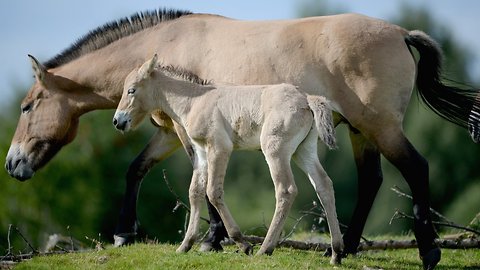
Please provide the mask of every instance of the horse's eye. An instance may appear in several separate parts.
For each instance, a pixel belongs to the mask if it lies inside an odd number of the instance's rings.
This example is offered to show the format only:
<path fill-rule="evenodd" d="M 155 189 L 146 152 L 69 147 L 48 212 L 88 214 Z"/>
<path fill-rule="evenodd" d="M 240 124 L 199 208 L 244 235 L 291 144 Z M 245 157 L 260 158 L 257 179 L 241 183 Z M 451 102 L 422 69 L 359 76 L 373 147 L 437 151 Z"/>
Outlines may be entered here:
<path fill-rule="evenodd" d="M 136 91 L 137 90 L 133 88 L 129 88 L 131 89 L 128 89 L 127 93 L 130 95 L 134 94 Z"/>
<path fill-rule="evenodd" d="M 29 103 L 21 107 L 22 114 L 23 113 L 28 113 L 32 108 L 32 103 Z"/>

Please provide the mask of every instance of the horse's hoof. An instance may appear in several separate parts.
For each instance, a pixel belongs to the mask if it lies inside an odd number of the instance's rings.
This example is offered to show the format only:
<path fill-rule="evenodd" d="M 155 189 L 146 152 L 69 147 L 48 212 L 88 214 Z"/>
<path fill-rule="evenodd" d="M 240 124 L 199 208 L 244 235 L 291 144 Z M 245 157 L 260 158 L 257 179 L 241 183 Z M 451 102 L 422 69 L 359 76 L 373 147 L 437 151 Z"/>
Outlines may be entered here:
<path fill-rule="evenodd" d="M 241 248 L 242 251 L 247 255 L 253 255 L 253 246 L 251 244 L 247 243 L 242 243 L 240 248 Z"/>
<path fill-rule="evenodd" d="M 441 258 L 441 251 L 439 247 L 435 248 L 426 253 L 423 257 L 421 257 L 423 265 L 423 269 L 426 270 L 433 270 L 440 260 Z"/>
<path fill-rule="evenodd" d="M 132 237 L 119 235 L 114 235 L 114 247 L 119 247 L 124 246 L 130 244 L 134 242 L 135 241 L 130 238 Z"/>
<path fill-rule="evenodd" d="M 209 251 L 219 252 L 223 251 L 223 247 L 218 243 L 219 244 L 215 244 L 210 242 L 203 242 L 201 245 L 199 250 L 202 252 L 211 252 Z"/>
<path fill-rule="evenodd" d="M 330 247 L 328 248 L 327 248 L 323 254 L 324 257 L 331 257 L 332 255 L 332 248 Z"/>

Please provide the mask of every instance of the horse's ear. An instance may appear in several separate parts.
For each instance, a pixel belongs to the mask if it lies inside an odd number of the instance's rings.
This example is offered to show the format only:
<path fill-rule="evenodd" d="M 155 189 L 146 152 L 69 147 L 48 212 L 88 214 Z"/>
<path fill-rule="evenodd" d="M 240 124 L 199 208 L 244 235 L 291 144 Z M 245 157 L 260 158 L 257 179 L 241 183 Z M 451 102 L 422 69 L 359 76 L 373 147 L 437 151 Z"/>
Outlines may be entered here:
<path fill-rule="evenodd" d="M 28 57 L 30 58 L 32 66 L 33 72 L 34 70 L 35 77 L 38 82 L 44 82 L 47 72 L 48 73 L 46 69 L 36 58 L 29 54 Z"/>
<path fill-rule="evenodd" d="M 139 74 L 142 78 L 146 78 L 150 77 L 151 73 L 153 72 L 155 67 L 157 63 L 157 54 L 155 54 L 152 59 L 149 60 L 143 64 L 139 70 Z"/>

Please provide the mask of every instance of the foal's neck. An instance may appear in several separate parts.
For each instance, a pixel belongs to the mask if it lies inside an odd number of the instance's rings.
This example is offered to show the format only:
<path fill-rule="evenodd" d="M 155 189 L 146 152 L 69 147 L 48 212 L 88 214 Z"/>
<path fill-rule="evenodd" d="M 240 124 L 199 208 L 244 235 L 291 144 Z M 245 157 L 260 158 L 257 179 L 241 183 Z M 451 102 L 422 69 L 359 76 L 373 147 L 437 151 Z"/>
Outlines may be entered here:
<path fill-rule="evenodd" d="M 203 85 L 183 80 L 173 78 L 168 76 L 159 70 L 155 70 L 154 77 L 152 81 L 152 85 L 154 93 L 152 96 L 155 100 L 156 106 L 174 120 L 178 123 L 184 123 L 184 121 L 190 112 L 192 106 L 201 96 L 216 88 L 210 85 Z"/>

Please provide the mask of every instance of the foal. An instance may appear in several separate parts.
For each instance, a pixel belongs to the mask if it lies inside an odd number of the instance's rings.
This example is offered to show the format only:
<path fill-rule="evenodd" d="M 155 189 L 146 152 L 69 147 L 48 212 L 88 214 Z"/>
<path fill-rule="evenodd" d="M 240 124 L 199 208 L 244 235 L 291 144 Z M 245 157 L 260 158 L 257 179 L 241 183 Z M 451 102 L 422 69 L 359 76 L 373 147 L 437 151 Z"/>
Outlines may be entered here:
<path fill-rule="evenodd" d="M 226 227 L 228 234 L 245 253 L 251 253 L 251 245 L 244 240 L 240 230 L 223 199 L 223 183 L 229 157 L 233 149 L 261 149 L 268 164 L 275 188 L 276 206 L 274 215 L 263 244 L 257 254 L 271 254 L 276 246 L 285 221 L 297 192 L 290 164 L 292 158 L 308 176 L 325 210 L 330 231 L 333 250 L 331 264 L 340 263 L 343 244 L 336 213 L 332 182 L 320 164 L 317 154 L 317 145 L 318 137 L 331 148 L 335 147 L 334 131 L 331 112 L 327 101 L 324 97 L 303 95 L 295 86 L 286 84 L 255 86 L 231 86 L 203 85 L 186 81 L 185 73 L 180 73 L 172 67 L 157 67 L 157 55 L 137 69 L 133 70 L 126 78 L 122 98 L 115 113 L 113 122 L 117 129 L 126 131 L 137 126 L 145 116 L 156 110 L 160 110 L 169 116 L 175 123 L 180 138 L 191 158 L 194 169 L 189 191 L 191 212 L 188 229 L 178 252 L 186 252 L 191 248 L 198 233 L 200 208 L 206 192 L 210 201 L 217 209 Z M 176 79 L 183 76 L 183 80 Z"/>

